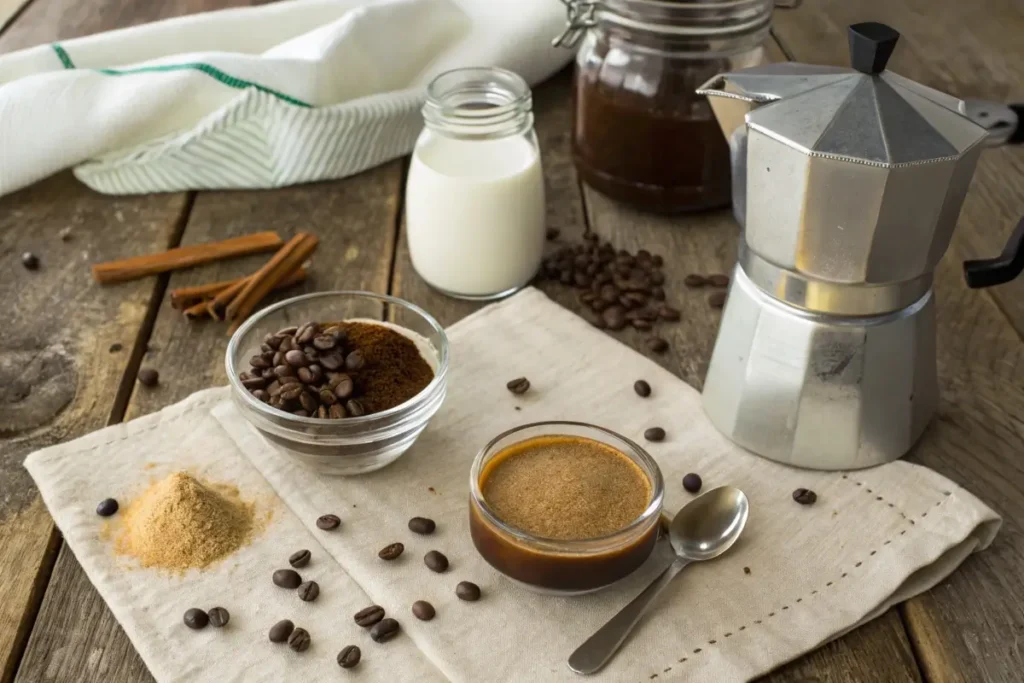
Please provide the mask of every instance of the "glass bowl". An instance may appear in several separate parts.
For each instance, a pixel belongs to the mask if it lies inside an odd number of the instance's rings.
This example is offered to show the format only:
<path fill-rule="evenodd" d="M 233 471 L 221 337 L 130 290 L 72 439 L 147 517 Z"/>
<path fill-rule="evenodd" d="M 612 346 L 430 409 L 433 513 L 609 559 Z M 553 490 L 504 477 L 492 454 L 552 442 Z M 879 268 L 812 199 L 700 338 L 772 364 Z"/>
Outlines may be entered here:
<path fill-rule="evenodd" d="M 631 573 L 643 564 L 653 551 L 659 535 L 664 492 L 663 477 L 655 461 L 637 444 L 607 429 L 579 422 L 540 422 L 520 426 L 498 435 L 479 452 L 472 465 L 470 479 L 470 529 L 475 548 L 485 560 L 508 578 L 538 592 L 565 596 L 589 593 L 608 586 Z M 651 497 L 643 513 L 624 528 L 610 535 L 582 540 L 564 540 L 539 537 L 503 522 L 488 505 L 482 494 L 480 479 L 488 462 L 510 445 L 541 436 L 576 436 L 588 438 L 610 446 L 628 458 L 641 469 L 651 484 Z"/>
<path fill-rule="evenodd" d="M 361 474 L 379 469 L 395 461 L 411 446 L 441 405 L 446 395 L 449 348 L 445 333 L 436 320 L 422 309 L 398 298 L 360 291 L 337 291 L 308 294 L 283 301 L 262 311 L 245 322 L 230 339 L 226 354 L 226 369 L 235 403 L 248 422 L 278 450 L 323 473 L 343 475 Z M 264 337 L 281 329 L 310 321 L 333 322 L 354 320 L 386 324 L 396 328 L 414 341 L 436 376 L 418 395 L 393 408 L 364 416 L 330 420 L 299 416 L 274 408 L 251 395 L 239 381 L 239 373 L 248 369 L 248 359 L 259 352 Z"/>

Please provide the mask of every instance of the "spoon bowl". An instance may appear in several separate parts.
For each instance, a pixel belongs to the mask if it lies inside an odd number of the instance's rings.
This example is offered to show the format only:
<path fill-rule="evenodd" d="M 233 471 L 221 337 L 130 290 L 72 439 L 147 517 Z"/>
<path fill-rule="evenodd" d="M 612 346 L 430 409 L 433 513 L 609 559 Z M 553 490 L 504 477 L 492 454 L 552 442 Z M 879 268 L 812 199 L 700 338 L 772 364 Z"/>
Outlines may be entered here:
<path fill-rule="evenodd" d="M 749 515 L 749 502 L 744 493 L 735 487 L 724 486 L 709 491 L 690 502 L 675 515 L 670 526 L 670 542 L 676 554 L 691 561 L 701 561 L 713 559 L 725 552 L 736 542 L 744 528 Z"/>

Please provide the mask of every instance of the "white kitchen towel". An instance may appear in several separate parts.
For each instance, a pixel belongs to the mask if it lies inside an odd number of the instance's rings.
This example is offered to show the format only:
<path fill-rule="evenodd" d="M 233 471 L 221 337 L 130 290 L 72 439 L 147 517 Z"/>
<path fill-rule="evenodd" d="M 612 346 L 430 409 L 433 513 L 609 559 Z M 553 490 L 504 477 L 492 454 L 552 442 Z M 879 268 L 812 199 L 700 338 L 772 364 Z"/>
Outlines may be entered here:
<path fill-rule="evenodd" d="M 665 427 L 666 441 L 644 444 L 665 473 L 667 513 L 672 514 L 693 497 L 680 486 L 684 472 L 700 472 L 707 487 L 737 485 L 751 498 L 751 519 L 741 540 L 725 557 L 685 569 L 597 681 L 745 681 L 756 677 L 877 616 L 893 604 L 935 586 L 969 555 L 989 545 L 999 526 L 999 518 L 973 495 L 930 470 L 903 462 L 846 474 L 796 470 L 748 454 L 721 437 L 701 412 L 699 394 L 679 379 L 531 289 L 455 324 L 449 331 L 452 361 L 447 401 L 409 453 L 381 472 L 352 478 L 318 476 L 279 454 L 243 421 L 224 389 L 206 391 L 163 411 L 30 456 L 27 465 L 68 542 L 159 682 L 325 680 L 301 675 L 326 674 L 338 649 L 351 642 L 363 648 L 363 681 L 578 681 L 564 663 L 570 652 L 630 599 L 669 561 L 665 543 L 639 572 L 603 592 L 574 599 L 537 595 L 503 578 L 475 553 L 467 529 L 468 471 L 477 449 L 502 430 L 527 422 L 567 418 L 597 423 L 639 440 L 647 426 Z M 176 578 L 123 567 L 101 535 L 93 505 L 106 496 L 129 498 L 154 477 L 182 467 L 239 483 L 243 491 L 278 506 L 271 525 L 256 543 L 209 571 Z M 307 606 L 270 585 L 270 573 L 298 547 L 311 548 L 317 561 L 307 571 L 324 585 L 321 601 Z M 388 645 L 376 645 L 346 616 L 374 601 L 402 622 L 403 635 Z M 302 657 L 266 643 L 266 628 L 291 613 L 313 633 L 314 647 Z M 228 632 L 189 632 L 179 621 L 184 608 L 222 603 L 236 615 Z M 452 566 L 440 576 L 425 569 L 421 557 L 432 548 L 446 553 Z M 458 601 L 453 588 L 462 579 L 481 584 L 484 597 L 474 604 Z M 405 525 L 416 514 L 438 521 L 434 536 L 414 536 Z M 438 608 L 433 622 L 418 622 L 408 610 L 420 598 Z M 407 545 L 399 561 L 384 564 L 375 552 L 395 540 Z M 522 375 L 529 377 L 532 389 L 521 397 L 506 391 L 505 379 Z M 329 511 L 343 518 L 341 530 L 323 533 L 314 519 Z M 817 504 L 800 507 L 790 496 L 797 486 L 817 491 Z M 637 378 L 649 380 L 654 393 L 644 400 L 631 390 Z"/>
<path fill-rule="evenodd" d="M 550 41 L 564 26 L 564 7 L 554 0 L 289 0 L 268 5 L 197 14 L 37 47 L 0 56 L 0 196 L 65 168 L 76 167 L 76 177 L 100 192 L 118 194 L 217 188 L 264 188 L 348 176 L 409 152 L 421 128 L 419 109 L 427 82 L 445 70 L 473 65 L 510 68 L 535 85 L 569 61 L 572 52 L 552 47 Z"/>

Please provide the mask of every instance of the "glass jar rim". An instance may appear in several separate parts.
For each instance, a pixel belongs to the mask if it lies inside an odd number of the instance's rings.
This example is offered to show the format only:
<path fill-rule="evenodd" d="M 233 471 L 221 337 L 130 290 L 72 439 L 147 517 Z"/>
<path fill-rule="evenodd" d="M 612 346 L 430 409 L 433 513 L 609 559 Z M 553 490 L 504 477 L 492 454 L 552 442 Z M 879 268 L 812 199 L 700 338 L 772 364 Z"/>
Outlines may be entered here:
<path fill-rule="evenodd" d="M 461 138 L 489 137 L 499 133 L 505 135 L 520 133 L 532 126 L 532 93 L 527 82 L 515 72 L 500 67 L 468 67 L 446 71 L 434 78 L 427 87 L 422 113 L 426 126 Z"/>
<path fill-rule="evenodd" d="M 476 455 L 471 467 L 470 480 L 471 499 L 489 523 L 518 541 L 537 546 L 542 546 L 544 550 L 561 554 L 590 554 L 596 551 L 605 552 L 608 546 L 614 546 L 634 540 L 637 530 L 650 523 L 653 516 L 656 523 L 663 506 L 664 492 L 664 479 L 657 462 L 637 443 L 609 429 L 585 422 L 560 420 L 528 423 L 507 430 L 495 436 Z M 641 514 L 622 529 L 603 536 L 583 539 L 556 539 L 536 535 L 514 526 L 502 520 L 487 503 L 480 488 L 480 481 L 485 459 L 501 440 L 527 429 L 572 427 L 595 431 L 627 445 L 631 452 L 623 455 L 638 462 L 651 484 L 651 499 Z M 559 435 L 553 432 L 548 435 Z"/>
<path fill-rule="evenodd" d="M 735 35 L 744 35 L 766 31 L 770 28 L 774 0 L 717 0 L 710 2 L 674 0 L 597 0 L 595 16 L 596 22 L 603 19 L 622 27 L 671 36 L 701 38 L 711 38 Z M 636 14 L 653 10 L 664 13 L 665 22 L 656 22 Z M 698 12 L 700 18 L 706 19 L 705 23 L 698 20 Z"/>
<path fill-rule="evenodd" d="M 235 395 L 261 414 L 267 412 L 298 425 L 320 426 L 324 420 L 314 417 L 302 417 L 272 407 L 256 398 L 242 385 L 234 359 L 236 349 L 240 342 L 262 319 L 279 310 L 300 301 L 329 297 L 348 296 L 355 298 L 370 298 L 404 309 L 421 317 L 438 337 L 440 344 L 436 350 L 438 355 L 437 364 L 433 379 L 418 393 L 403 403 L 386 410 L 357 417 L 345 417 L 345 425 L 355 425 L 377 422 L 393 416 L 399 416 L 422 397 L 435 391 L 437 386 L 446 379 L 449 362 L 449 343 L 444 330 L 434 317 L 420 307 L 397 297 L 358 290 L 337 290 L 310 293 L 290 298 L 268 307 L 246 320 L 232 336 L 229 342 L 225 356 L 225 365 L 230 385 L 236 390 Z"/>

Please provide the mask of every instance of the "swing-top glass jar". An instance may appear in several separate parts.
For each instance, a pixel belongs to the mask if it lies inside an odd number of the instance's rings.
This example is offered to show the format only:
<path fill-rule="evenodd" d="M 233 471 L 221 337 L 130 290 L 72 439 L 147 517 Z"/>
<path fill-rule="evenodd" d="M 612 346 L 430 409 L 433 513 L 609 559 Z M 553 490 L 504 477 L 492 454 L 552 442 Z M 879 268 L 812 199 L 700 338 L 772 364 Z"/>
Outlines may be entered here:
<path fill-rule="evenodd" d="M 727 206 L 730 201 L 730 157 L 728 145 L 705 98 L 694 91 L 715 74 L 755 66 L 764 61 L 763 45 L 771 25 L 772 0 L 598 0 L 594 2 L 563 0 L 569 9 L 569 28 L 555 43 L 571 46 L 582 36 L 575 70 L 572 147 L 575 164 L 582 179 L 602 194 L 644 210 L 666 213 L 701 210 Z"/>

